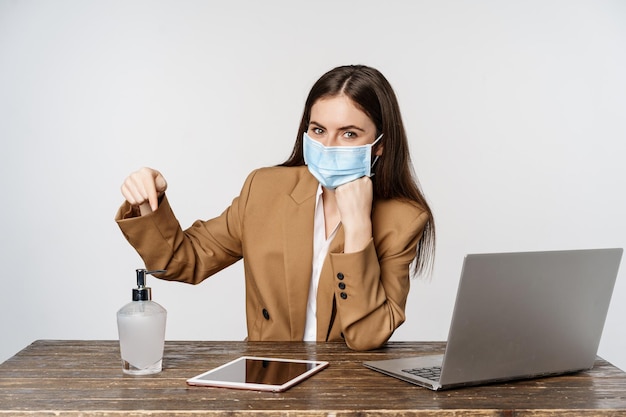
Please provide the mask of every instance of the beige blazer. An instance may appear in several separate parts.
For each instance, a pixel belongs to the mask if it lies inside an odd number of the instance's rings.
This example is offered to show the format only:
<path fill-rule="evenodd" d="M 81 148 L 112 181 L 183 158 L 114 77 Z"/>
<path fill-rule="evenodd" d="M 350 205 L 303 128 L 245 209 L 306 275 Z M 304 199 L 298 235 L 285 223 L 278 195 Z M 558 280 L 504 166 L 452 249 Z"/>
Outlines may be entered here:
<path fill-rule="evenodd" d="M 139 253 L 148 269 L 164 269 L 168 271 L 160 278 L 197 284 L 243 257 L 246 283 L 246 309 L 248 338 L 252 341 L 300 341 L 304 334 L 306 309 L 312 266 L 315 199 L 318 183 L 305 166 L 264 168 L 251 172 L 240 193 L 220 216 L 207 221 L 196 221 L 188 230 L 182 231 L 165 196 L 156 212 L 136 218 L 127 202 L 118 211 L 116 221 L 129 242 Z M 317 297 L 317 341 L 344 340 L 349 347 L 356 350 L 379 348 L 405 320 L 405 306 L 410 284 L 410 265 L 416 254 L 416 248 L 428 218 L 427 212 L 414 203 L 395 200 L 381 200 L 374 203 L 372 211 L 373 238 L 361 252 L 343 254 L 344 233 L 340 225 L 321 271 Z"/>

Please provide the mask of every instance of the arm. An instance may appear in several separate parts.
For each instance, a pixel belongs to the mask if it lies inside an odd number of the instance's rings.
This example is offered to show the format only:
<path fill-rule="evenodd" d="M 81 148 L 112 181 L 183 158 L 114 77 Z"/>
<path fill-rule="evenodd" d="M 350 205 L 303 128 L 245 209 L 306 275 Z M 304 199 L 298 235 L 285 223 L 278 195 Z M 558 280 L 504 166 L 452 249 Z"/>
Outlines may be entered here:
<path fill-rule="evenodd" d="M 411 205 L 395 202 L 389 202 L 373 215 L 374 238 L 369 241 L 363 250 L 351 253 L 331 253 L 337 309 L 338 316 L 346 343 L 351 349 L 362 350 L 378 348 L 388 340 L 394 332 L 405 320 L 404 312 L 410 284 L 410 266 L 416 255 L 417 246 L 428 218 L 427 214 Z M 341 283 L 345 286 L 342 290 Z"/>
<path fill-rule="evenodd" d="M 163 195 L 156 211 L 137 217 L 137 209 L 126 201 L 116 215 L 116 221 L 127 240 L 138 251 L 148 269 L 166 269 L 166 273 L 158 276 L 162 278 L 196 284 L 242 258 L 241 235 L 241 218 L 252 176 L 246 181 L 240 196 L 234 199 L 232 204 L 219 216 L 208 221 L 196 221 L 188 230 L 182 230 L 170 207 L 167 197 Z"/>

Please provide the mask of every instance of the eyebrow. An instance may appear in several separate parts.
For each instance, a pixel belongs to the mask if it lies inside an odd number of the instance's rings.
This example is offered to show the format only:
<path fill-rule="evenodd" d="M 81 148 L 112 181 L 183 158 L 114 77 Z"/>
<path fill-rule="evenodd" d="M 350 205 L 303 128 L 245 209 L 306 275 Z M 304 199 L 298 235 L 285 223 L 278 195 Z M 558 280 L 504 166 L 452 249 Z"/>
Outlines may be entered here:
<path fill-rule="evenodd" d="M 365 130 L 357 126 L 353 125 L 347 125 L 349 126 L 344 126 L 339 128 L 338 130 L 358 130 L 362 132 L 365 132 Z M 310 125 L 313 124 L 322 129 L 327 130 L 323 125 L 315 121 L 311 120 L 309 123 Z"/>

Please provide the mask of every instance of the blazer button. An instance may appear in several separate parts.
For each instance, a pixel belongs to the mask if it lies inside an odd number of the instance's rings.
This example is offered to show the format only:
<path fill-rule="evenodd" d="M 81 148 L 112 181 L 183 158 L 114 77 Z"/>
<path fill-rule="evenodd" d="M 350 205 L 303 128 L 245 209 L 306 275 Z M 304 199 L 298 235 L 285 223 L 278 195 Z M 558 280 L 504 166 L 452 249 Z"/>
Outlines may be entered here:
<path fill-rule="evenodd" d="M 337 278 L 340 280 L 343 280 L 344 278 L 344 274 L 340 272 L 337 274 Z"/>
<path fill-rule="evenodd" d="M 267 320 L 271 319 L 270 318 L 269 312 L 264 308 L 262 311 L 263 317 Z"/>
<path fill-rule="evenodd" d="M 341 292 L 340 295 L 341 298 L 343 299 L 347 299 L 348 296 L 347 295 L 345 292 Z"/>
<path fill-rule="evenodd" d="M 343 290 L 347 287 L 346 286 L 344 282 L 340 282 L 338 285 L 338 287 L 342 290 Z"/>

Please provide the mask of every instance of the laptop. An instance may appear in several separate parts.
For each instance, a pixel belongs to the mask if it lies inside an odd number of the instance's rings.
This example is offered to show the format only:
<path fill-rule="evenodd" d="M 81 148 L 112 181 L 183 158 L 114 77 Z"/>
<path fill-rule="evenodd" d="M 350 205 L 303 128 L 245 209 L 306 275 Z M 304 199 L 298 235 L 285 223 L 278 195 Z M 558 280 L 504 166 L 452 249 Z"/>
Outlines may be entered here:
<path fill-rule="evenodd" d="M 623 248 L 483 254 L 472 254 L 465 256 L 446 347 L 444 354 L 364 362 L 366 367 L 417 385 L 436 390 L 569 373 L 593 368 L 614 285 L 616 280 Z"/>

